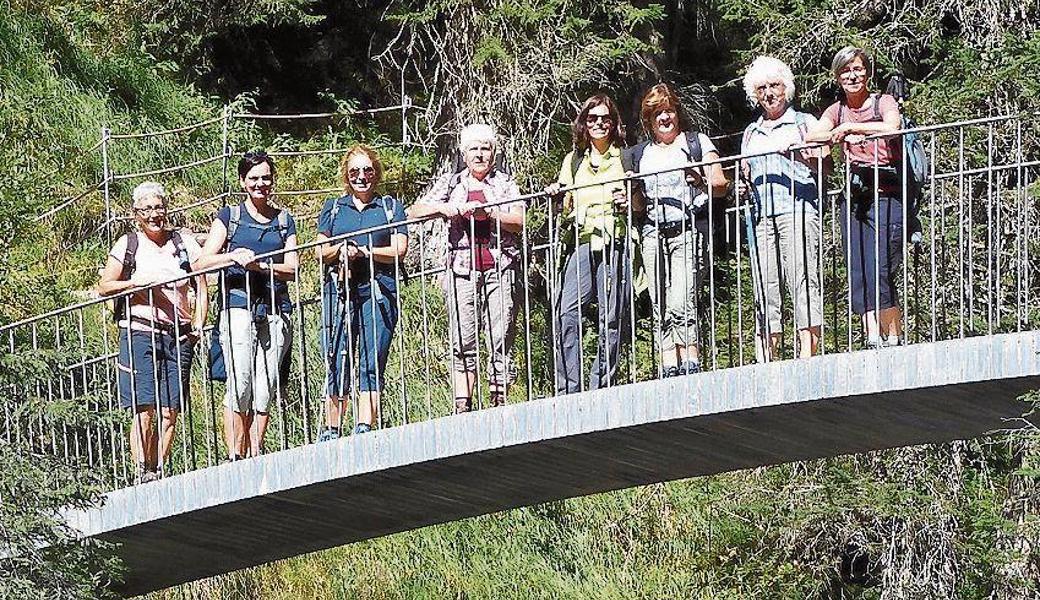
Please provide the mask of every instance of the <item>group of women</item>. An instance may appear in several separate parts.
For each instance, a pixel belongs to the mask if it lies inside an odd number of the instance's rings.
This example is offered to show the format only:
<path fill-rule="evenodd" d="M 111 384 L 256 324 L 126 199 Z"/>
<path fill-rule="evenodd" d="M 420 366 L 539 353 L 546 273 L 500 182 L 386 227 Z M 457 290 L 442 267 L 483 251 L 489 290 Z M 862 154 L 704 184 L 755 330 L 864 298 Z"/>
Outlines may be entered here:
<path fill-rule="evenodd" d="M 454 412 L 472 411 L 478 380 L 486 379 L 490 406 L 503 406 L 516 373 L 511 357 L 522 268 L 522 238 L 526 206 L 512 177 L 498 166 L 497 133 L 487 125 L 469 125 L 458 135 L 462 167 L 442 176 L 425 195 L 406 210 L 399 199 L 377 192 L 384 172 L 376 151 L 359 144 L 340 160 L 343 195 L 326 201 L 318 218 L 317 256 L 323 271 L 321 336 L 327 367 L 325 422 L 319 440 L 339 438 L 353 390 L 357 391 L 353 433 L 365 433 L 375 425 L 391 341 L 397 326 L 403 257 L 408 250 L 407 218 L 439 218 L 447 222 L 442 282 L 450 335 Z M 647 141 L 626 148 L 619 111 L 611 98 L 601 93 L 586 99 L 572 125 L 573 149 L 563 160 L 557 180 L 544 191 L 560 201 L 559 228 L 564 232 L 552 320 L 557 393 L 577 392 L 586 386 L 582 315 L 595 303 L 596 350 L 587 379 L 590 390 L 611 385 L 623 342 L 631 335 L 632 301 L 643 284 L 649 287 L 662 377 L 693 373 L 700 369 L 697 299 L 707 261 L 709 231 L 731 186 L 712 141 L 696 128 L 671 85 L 654 85 L 640 101 L 640 121 Z M 288 284 L 298 273 L 295 221 L 272 201 L 276 164 L 265 152 L 249 152 L 239 161 L 238 176 L 246 200 L 218 211 L 203 245 L 166 227 L 167 195 L 159 183 L 142 183 L 133 193 L 133 211 L 139 230 L 118 239 L 109 256 L 98 291 L 105 296 L 127 291 L 128 309 L 117 313 L 120 326 L 119 387 L 122 406 L 132 410 L 131 447 L 142 482 L 158 477 L 170 451 L 175 421 L 188 393 L 187 375 L 209 306 L 204 278 L 190 273 L 220 267 L 216 348 L 226 363 L 224 431 L 230 460 L 261 453 L 270 409 L 287 377 L 285 365 L 293 335 Z M 806 357 L 816 352 L 823 317 L 819 260 L 822 167 L 826 166 L 830 144 L 840 144 L 856 183 L 841 204 L 853 310 L 862 317 L 869 347 L 901 343 L 901 317 L 893 279 L 902 256 L 902 200 L 896 166 L 901 156 L 898 137 L 864 139 L 900 129 L 899 106 L 891 96 L 870 93 L 871 61 L 864 51 L 850 47 L 837 52 L 831 68 L 843 95 L 818 118 L 793 108 L 796 87 L 791 69 L 775 58 L 761 56 L 750 65 L 743 82 L 747 98 L 762 114 L 744 130 L 735 182 L 740 204 L 748 207 L 749 254 L 755 289 L 759 360 L 775 358 L 781 331 L 781 289 L 786 281 L 795 320 L 797 354 Z M 478 364 L 481 332 L 487 339 L 486 364 Z M 152 285 L 176 277 L 181 279 L 161 288 Z"/>

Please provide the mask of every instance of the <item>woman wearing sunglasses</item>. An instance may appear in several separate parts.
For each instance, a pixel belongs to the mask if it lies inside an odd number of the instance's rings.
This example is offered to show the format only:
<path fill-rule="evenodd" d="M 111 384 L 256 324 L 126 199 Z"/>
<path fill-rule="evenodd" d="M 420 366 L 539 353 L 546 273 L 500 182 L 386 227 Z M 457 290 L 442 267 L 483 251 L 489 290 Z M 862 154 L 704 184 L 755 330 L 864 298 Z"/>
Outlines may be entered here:
<path fill-rule="evenodd" d="M 561 285 L 556 304 L 556 389 L 561 394 L 581 391 L 583 386 L 582 335 L 582 315 L 585 305 L 595 301 L 598 313 L 592 330 L 598 332 L 596 356 L 587 375 L 590 390 L 610 386 L 617 368 L 620 344 L 629 334 L 631 286 L 632 242 L 628 224 L 632 222 L 632 211 L 638 212 L 643 209 L 636 196 L 630 206 L 621 154 L 623 139 L 617 105 L 606 94 L 596 94 L 585 101 L 572 126 L 573 149 L 564 159 L 557 182 L 545 188 L 549 195 L 565 194 L 561 224 L 564 236 L 575 241 L 565 258 Z"/>
<path fill-rule="evenodd" d="M 338 198 L 327 200 L 319 214 L 316 241 L 333 240 L 317 247 L 318 258 L 324 272 L 322 341 L 328 366 L 326 427 L 318 441 L 336 440 L 340 435 L 351 390 L 358 390 L 358 399 L 353 432 L 357 434 L 369 432 L 379 421 L 379 403 L 391 343 L 398 318 L 397 288 L 408 243 L 405 211 L 397 198 L 377 194 L 376 189 L 382 180 L 383 168 L 376 152 L 365 145 L 354 145 L 340 160 L 340 173 L 345 193 Z M 354 231 L 365 231 L 354 236 L 342 237 Z"/>

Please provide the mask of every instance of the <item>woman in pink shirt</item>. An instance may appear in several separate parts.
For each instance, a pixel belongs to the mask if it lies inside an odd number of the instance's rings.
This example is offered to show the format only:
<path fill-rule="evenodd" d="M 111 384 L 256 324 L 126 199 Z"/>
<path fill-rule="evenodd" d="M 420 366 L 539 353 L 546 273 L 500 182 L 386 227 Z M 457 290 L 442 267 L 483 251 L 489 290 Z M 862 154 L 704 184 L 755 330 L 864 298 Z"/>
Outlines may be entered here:
<path fill-rule="evenodd" d="M 848 265 L 852 310 L 863 318 L 867 347 L 893 346 L 902 344 L 902 318 L 895 279 L 902 261 L 904 203 L 900 179 L 901 138 L 897 136 L 867 139 L 872 136 L 897 131 L 902 127 L 898 103 L 892 96 L 870 92 L 869 85 L 873 72 L 870 58 L 861 48 L 847 47 L 838 52 L 832 61 L 832 70 L 844 97 L 826 109 L 806 141 L 826 141 L 841 145 L 847 165 L 848 178 L 841 216 L 845 252 L 850 261 Z"/>
<path fill-rule="evenodd" d="M 98 286 L 99 295 L 109 296 L 137 290 L 116 299 L 116 315 L 119 327 L 118 388 L 121 406 L 133 412 L 130 434 L 131 451 L 137 467 L 138 482 L 147 482 L 161 477 L 172 446 L 177 416 L 188 401 L 188 382 L 192 359 L 207 314 L 208 300 L 204 276 L 184 278 L 164 285 L 155 285 L 191 273 L 191 264 L 202 252 L 194 237 L 167 228 L 167 194 L 160 184 L 147 181 L 134 188 L 132 211 L 138 229 L 118 239 L 110 252 Z M 159 406 L 158 435 L 155 429 L 157 405 Z M 194 311 L 190 290 L 195 289 Z"/>

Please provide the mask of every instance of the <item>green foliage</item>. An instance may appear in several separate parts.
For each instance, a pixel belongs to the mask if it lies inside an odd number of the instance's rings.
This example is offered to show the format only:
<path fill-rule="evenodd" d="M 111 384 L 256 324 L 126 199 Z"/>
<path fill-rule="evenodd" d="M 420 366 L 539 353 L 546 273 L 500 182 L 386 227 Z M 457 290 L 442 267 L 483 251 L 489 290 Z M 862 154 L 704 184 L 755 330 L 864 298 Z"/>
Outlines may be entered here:
<path fill-rule="evenodd" d="M 34 431 L 34 423 L 62 423 L 62 428 L 83 428 L 104 423 L 103 417 L 88 413 L 80 406 L 47 403 L 34 395 L 34 390 L 44 389 L 68 356 L 37 352 L 0 355 L 0 404 L 4 407 L 3 428 L 7 435 L 0 442 L 0 584 L 0 598 L 114 598 L 108 587 L 121 576 L 119 564 L 110 554 L 107 546 L 91 541 L 81 541 L 63 521 L 62 511 L 86 509 L 99 505 L 101 488 L 95 473 L 88 464 L 71 462 L 45 450 L 48 443 L 39 431 Z"/>

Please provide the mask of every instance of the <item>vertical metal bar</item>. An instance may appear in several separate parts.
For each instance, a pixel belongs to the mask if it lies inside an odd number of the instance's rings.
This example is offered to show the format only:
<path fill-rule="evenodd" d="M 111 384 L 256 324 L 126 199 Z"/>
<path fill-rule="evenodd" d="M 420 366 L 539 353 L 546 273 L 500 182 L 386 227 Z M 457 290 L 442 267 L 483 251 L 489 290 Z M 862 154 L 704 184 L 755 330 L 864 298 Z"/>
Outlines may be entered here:
<path fill-rule="evenodd" d="M 530 242 L 527 224 L 526 205 L 525 206 L 525 220 L 521 239 L 523 279 L 525 338 L 524 348 L 525 352 L 525 363 L 527 379 L 526 384 L 526 400 L 530 401 L 534 397 L 533 384 L 533 372 L 531 342 L 530 288 L 530 280 L 529 276 L 530 266 Z M 551 294 L 549 300 L 551 305 L 552 299 Z M 536 197 L 532 202 L 537 201 Z"/>
<path fill-rule="evenodd" d="M 993 204 L 993 189 L 994 185 L 993 174 L 993 125 L 991 121 L 987 128 L 987 209 L 986 231 L 987 235 L 987 270 L 986 274 L 987 282 L 987 304 L 986 308 L 987 318 L 987 334 L 992 335 L 994 331 L 993 317 L 994 313 L 994 295 L 993 290 L 995 283 L 993 276 L 993 249 L 994 243 L 997 238 L 994 233 Z"/>
<path fill-rule="evenodd" d="M 307 354 L 305 340 L 306 334 L 305 313 L 301 297 L 300 282 L 301 277 L 300 268 L 300 258 L 298 254 L 294 272 L 294 280 L 296 313 L 299 324 L 297 342 L 300 359 L 300 391 L 303 409 L 303 425 L 304 443 L 309 444 L 313 442 L 313 424 L 311 423 L 312 409 L 310 402 Z M 319 263 L 319 291 L 324 291 L 324 285 L 322 285 L 320 265 Z"/>
<path fill-rule="evenodd" d="M 101 145 L 103 178 L 102 176 L 106 223 L 105 225 L 107 246 L 111 248 L 113 241 L 113 235 L 112 228 L 114 215 L 113 214 L 110 184 L 112 180 L 112 176 L 109 158 L 109 145 L 111 137 L 111 130 L 106 126 L 102 126 L 101 131 Z"/>
<path fill-rule="evenodd" d="M 935 132 L 931 135 L 929 153 L 932 158 L 929 168 L 931 185 L 930 211 L 930 240 L 929 244 L 930 262 L 930 278 L 929 282 L 931 317 L 930 326 L 930 342 L 937 342 L 938 328 L 937 290 L 936 239 L 937 224 L 937 213 L 940 217 L 938 221 L 944 225 L 945 221 L 942 217 L 946 212 L 938 208 L 937 201 L 937 188 L 939 184 L 935 179 L 936 138 L 939 132 Z"/>
<path fill-rule="evenodd" d="M 1018 224 L 1016 228 L 1016 278 L 1018 288 L 1016 298 L 1016 331 L 1021 332 L 1027 307 L 1025 299 L 1028 288 L 1027 281 L 1027 262 L 1024 257 L 1026 245 L 1029 239 L 1025 227 L 1027 220 L 1025 219 L 1026 187 L 1023 183 L 1022 123 L 1020 117 L 1015 119 L 1016 131 L 1016 197 Z"/>
<path fill-rule="evenodd" d="M 958 285 L 959 311 L 959 337 L 963 338 L 965 334 L 965 318 L 964 314 L 965 304 L 965 270 L 964 198 L 964 175 L 965 165 L 964 142 L 964 131 L 963 126 L 958 126 L 958 133 L 959 137 L 958 146 L 958 265 L 959 280 Z"/>
<path fill-rule="evenodd" d="M 430 337 L 429 318 L 429 310 L 427 301 L 426 278 L 426 265 L 427 265 L 425 244 L 426 230 L 425 226 L 426 221 L 418 224 L 419 230 L 418 234 L 420 253 L 419 265 L 420 275 L 420 294 L 422 317 L 422 329 L 423 335 L 422 346 L 424 370 L 424 389 L 428 419 L 433 419 L 432 402 L 432 393 L 429 342 Z M 449 377 L 452 377 L 452 369 L 449 365 Z M 451 276 L 450 270 L 444 276 Z"/>

